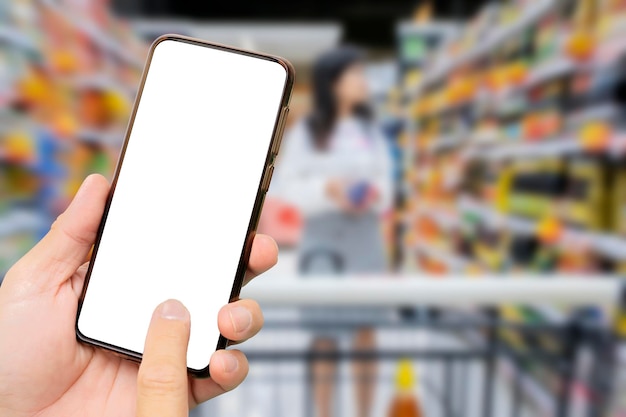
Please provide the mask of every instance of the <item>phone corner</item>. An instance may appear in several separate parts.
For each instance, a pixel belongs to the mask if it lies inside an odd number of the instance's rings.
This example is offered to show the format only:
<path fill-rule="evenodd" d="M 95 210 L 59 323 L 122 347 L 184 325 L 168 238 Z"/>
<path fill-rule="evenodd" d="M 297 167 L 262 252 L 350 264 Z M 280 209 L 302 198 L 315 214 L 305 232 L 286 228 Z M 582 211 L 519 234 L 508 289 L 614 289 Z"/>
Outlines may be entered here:
<path fill-rule="evenodd" d="M 80 315 L 76 318 L 75 329 L 76 339 L 79 341 L 83 343 L 88 343 L 90 342 L 90 338 L 85 335 L 81 330 L 79 324 Z"/>
<path fill-rule="evenodd" d="M 163 34 L 157 37 L 152 43 L 150 47 L 150 48 L 153 52 L 157 47 L 160 44 L 166 41 L 177 41 L 181 39 L 180 35 L 173 34 L 171 33 L 166 33 L 168 34 Z"/>
<path fill-rule="evenodd" d="M 287 83 L 286 83 L 288 88 L 292 88 L 293 84 L 295 83 L 295 79 L 296 73 L 295 68 L 292 63 L 288 60 L 284 58 L 278 56 L 278 60 L 285 69 L 287 76 Z"/>
<path fill-rule="evenodd" d="M 199 369 L 188 368 L 188 372 L 191 377 L 198 379 L 205 379 L 210 378 L 210 367 L 208 364 L 206 367 L 198 370 Z"/>

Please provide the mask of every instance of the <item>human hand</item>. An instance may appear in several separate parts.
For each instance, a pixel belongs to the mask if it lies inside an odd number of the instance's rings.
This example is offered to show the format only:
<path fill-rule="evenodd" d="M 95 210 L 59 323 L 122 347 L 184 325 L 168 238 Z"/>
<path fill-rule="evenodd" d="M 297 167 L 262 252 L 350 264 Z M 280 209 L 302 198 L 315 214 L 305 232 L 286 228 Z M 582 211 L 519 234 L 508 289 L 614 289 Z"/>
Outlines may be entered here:
<path fill-rule="evenodd" d="M 50 232 L 8 272 L 0 289 L 0 415 L 4 417 L 58 416 L 105 417 L 129 417 L 155 409 L 149 403 L 155 391 L 180 406 L 189 408 L 232 389 L 242 382 L 249 370 L 245 355 L 235 350 L 223 350 L 213 353 L 210 364 L 211 379 L 190 379 L 174 358 L 180 358 L 186 349 L 184 341 L 185 320 L 153 319 L 146 342 L 145 359 L 138 374 L 139 365 L 90 346 L 78 343 L 75 334 L 76 313 L 87 267 L 86 260 L 95 239 L 109 189 L 109 185 L 103 177 L 94 174 L 86 179 L 71 204 L 52 226 Z M 239 342 L 255 336 L 264 322 L 258 303 L 251 300 L 240 300 L 223 307 L 217 318 L 220 331 L 229 340 Z M 268 236 L 257 235 L 253 245 L 246 281 L 272 267 L 277 262 L 277 246 Z M 171 345 L 160 350 L 153 342 L 165 334 L 161 330 L 172 327 L 179 330 L 171 335 Z M 186 380 L 185 393 L 180 386 L 181 376 Z M 184 411 L 176 411 L 166 417 L 182 415 Z M 153 412 L 139 416 L 166 416 Z"/>
<path fill-rule="evenodd" d="M 327 196 L 333 200 L 342 212 L 349 214 L 355 214 L 359 212 L 359 207 L 352 202 L 349 197 L 348 192 L 348 182 L 337 179 L 332 179 L 327 182 L 326 187 L 326 192 Z"/>
<path fill-rule="evenodd" d="M 376 188 L 370 183 L 354 183 L 338 180 L 330 180 L 327 185 L 327 193 L 337 204 L 343 212 L 354 215 L 366 212 L 372 208 L 380 198 L 380 194 Z M 361 187 L 357 191 L 355 187 Z"/>

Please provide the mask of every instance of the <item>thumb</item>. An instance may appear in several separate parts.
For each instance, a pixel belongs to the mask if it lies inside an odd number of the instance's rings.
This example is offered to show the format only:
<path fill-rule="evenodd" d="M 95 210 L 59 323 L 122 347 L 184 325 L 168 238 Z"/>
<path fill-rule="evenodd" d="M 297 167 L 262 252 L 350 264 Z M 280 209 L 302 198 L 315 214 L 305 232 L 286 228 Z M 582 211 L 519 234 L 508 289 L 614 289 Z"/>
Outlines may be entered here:
<path fill-rule="evenodd" d="M 178 300 L 168 300 L 158 306 L 152 317 L 145 344 L 142 362 L 139 368 L 137 384 L 137 417 L 187 417 L 189 412 L 188 397 L 188 382 L 186 362 L 186 355 L 190 329 L 190 316 L 188 311 Z"/>
<path fill-rule="evenodd" d="M 29 284 L 40 285 L 57 285 L 67 280 L 85 261 L 94 242 L 103 212 L 109 190 L 109 185 L 106 179 L 100 175 L 90 175 L 84 181 L 70 205 L 62 215 L 55 221 L 47 235 L 12 268 L 13 272 L 7 273 L 7 280 L 22 278 L 29 279 Z"/>

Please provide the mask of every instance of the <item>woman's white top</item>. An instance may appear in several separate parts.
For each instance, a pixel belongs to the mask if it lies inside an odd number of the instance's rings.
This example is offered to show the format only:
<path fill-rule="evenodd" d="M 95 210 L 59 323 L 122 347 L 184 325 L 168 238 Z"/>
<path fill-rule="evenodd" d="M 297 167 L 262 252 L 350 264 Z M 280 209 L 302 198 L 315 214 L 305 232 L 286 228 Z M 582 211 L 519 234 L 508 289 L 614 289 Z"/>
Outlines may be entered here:
<path fill-rule="evenodd" d="M 389 147 L 381 133 L 374 127 L 368 127 L 353 117 L 338 122 L 330 136 L 327 149 L 321 151 L 315 148 L 309 130 L 304 121 L 299 121 L 285 136 L 271 187 L 269 193 L 297 206 L 303 216 L 308 217 L 340 210 L 336 202 L 327 196 L 326 189 L 329 180 L 360 181 L 367 181 L 378 190 L 379 198 L 372 210 L 381 213 L 391 207 L 393 196 L 392 163 Z"/>

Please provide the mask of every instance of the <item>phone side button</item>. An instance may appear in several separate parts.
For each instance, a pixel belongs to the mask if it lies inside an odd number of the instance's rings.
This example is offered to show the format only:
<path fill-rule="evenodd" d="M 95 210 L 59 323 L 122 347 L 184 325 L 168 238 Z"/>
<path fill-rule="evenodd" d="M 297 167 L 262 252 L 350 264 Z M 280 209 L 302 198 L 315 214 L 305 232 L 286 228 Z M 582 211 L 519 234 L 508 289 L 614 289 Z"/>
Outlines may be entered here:
<path fill-rule="evenodd" d="M 277 156 L 282 140 L 283 136 L 287 118 L 289 111 L 289 107 L 285 107 L 281 112 L 281 114 L 277 130 L 277 134 L 272 148 L 272 153 Z"/>
<path fill-rule="evenodd" d="M 274 165 L 270 166 L 266 172 L 263 182 L 262 187 L 262 191 L 267 192 L 270 184 L 274 169 Z"/>

